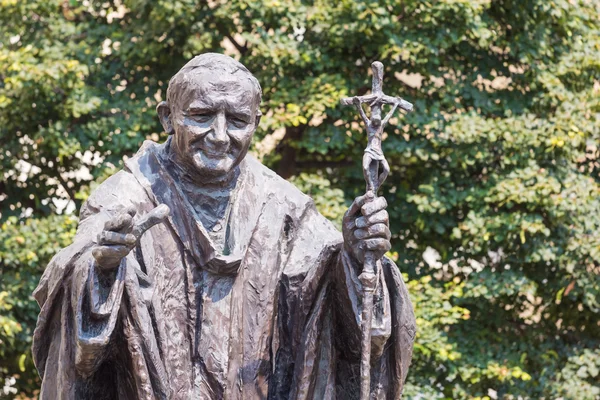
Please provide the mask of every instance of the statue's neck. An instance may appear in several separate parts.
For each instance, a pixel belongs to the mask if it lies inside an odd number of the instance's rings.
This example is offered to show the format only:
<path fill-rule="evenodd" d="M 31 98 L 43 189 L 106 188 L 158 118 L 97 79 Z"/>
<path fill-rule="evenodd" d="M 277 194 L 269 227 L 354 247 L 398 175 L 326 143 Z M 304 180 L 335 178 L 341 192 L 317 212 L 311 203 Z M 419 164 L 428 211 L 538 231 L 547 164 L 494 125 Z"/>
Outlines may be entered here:
<path fill-rule="evenodd" d="M 238 183 L 241 169 L 239 165 L 228 174 L 217 179 L 197 179 L 196 174 L 190 173 L 193 169 L 180 161 L 176 154 L 171 147 L 173 143 L 167 143 L 166 150 L 163 154 L 163 158 L 167 167 L 174 178 L 174 182 L 183 195 L 185 196 L 193 210 L 196 217 L 209 232 L 218 225 L 225 225 L 226 215 L 231 201 L 232 195 Z"/>

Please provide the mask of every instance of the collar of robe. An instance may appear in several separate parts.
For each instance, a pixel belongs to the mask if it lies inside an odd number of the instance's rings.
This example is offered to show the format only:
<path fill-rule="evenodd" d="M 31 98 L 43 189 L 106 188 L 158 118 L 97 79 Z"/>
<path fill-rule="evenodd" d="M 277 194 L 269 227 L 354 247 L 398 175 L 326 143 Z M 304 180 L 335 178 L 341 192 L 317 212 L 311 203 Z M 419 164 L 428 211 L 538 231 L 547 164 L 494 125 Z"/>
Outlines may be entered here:
<path fill-rule="evenodd" d="M 161 158 L 157 148 L 163 148 L 167 145 L 158 146 L 154 143 L 150 142 L 143 146 L 139 154 L 125 162 L 127 168 L 142 186 L 156 205 L 163 203 L 170 207 L 171 212 L 168 218 L 168 222 L 184 246 L 185 251 L 189 253 L 196 263 L 202 268 L 218 275 L 237 275 L 242 258 L 241 250 L 235 246 L 232 250 L 232 254 L 224 255 L 218 251 L 204 227 L 193 213 L 193 209 L 187 198 L 183 193 Z M 245 168 L 242 167 L 238 182 L 230 198 L 230 202 L 235 202 L 243 177 Z M 232 219 L 230 215 L 227 219 L 231 224 Z M 226 237 L 226 242 L 230 239 Z"/>

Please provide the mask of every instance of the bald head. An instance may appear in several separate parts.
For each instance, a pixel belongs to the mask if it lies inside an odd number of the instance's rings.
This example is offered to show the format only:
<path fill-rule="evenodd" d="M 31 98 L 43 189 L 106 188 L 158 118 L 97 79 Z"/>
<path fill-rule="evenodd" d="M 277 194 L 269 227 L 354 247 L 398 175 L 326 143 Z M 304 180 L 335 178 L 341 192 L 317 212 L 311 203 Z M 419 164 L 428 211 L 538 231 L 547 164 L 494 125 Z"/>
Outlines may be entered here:
<path fill-rule="evenodd" d="M 222 92 L 236 90 L 243 85 L 239 85 L 240 82 L 249 83 L 253 91 L 252 95 L 257 105 L 260 104 L 262 96 L 262 90 L 258 81 L 246 67 L 231 57 L 222 54 L 214 53 L 205 53 L 195 57 L 186 64 L 170 79 L 167 91 L 167 102 L 171 107 L 178 106 L 181 99 L 185 96 L 187 91 L 196 87 L 196 83 L 207 76 L 220 76 L 224 81 L 230 83 L 223 85 L 210 85 L 213 91 Z"/>

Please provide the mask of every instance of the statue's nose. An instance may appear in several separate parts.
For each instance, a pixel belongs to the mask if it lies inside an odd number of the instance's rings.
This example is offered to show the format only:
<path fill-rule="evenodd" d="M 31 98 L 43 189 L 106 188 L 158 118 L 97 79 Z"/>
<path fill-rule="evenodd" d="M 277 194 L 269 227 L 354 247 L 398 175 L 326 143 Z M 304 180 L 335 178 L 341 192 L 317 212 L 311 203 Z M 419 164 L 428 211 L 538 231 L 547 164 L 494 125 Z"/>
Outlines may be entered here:
<path fill-rule="evenodd" d="M 230 140 L 227 134 L 227 127 L 225 115 L 223 112 L 219 112 L 213 122 L 212 131 L 207 137 L 207 140 L 216 146 L 223 146 L 228 144 Z"/>

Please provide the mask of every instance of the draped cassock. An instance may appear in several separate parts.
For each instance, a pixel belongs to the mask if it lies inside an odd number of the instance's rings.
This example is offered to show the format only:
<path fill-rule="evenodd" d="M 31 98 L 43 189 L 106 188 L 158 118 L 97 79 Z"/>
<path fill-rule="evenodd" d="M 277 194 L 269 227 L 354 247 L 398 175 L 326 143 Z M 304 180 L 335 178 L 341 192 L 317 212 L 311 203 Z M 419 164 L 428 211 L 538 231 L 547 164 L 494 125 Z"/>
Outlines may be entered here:
<path fill-rule="evenodd" d="M 343 249 L 341 235 L 330 222 L 318 213 L 311 199 L 248 155 L 242 163 L 226 216 L 224 242 L 218 247 L 200 221 L 171 168 L 166 168 L 170 141 L 160 145 L 147 141 L 136 155 L 125 163 L 124 169 L 100 184 L 81 209 L 79 226 L 73 244 L 59 252 L 48 265 L 34 294 L 41 308 L 33 343 L 34 361 L 43 380 L 40 399 L 358 399 L 360 372 L 360 268 Z M 372 330 L 372 390 L 377 399 L 399 399 L 411 357 L 415 328 L 414 315 L 404 283 L 395 264 L 385 257 L 379 270 Z M 115 271 L 99 271 L 91 254 L 95 239 L 108 220 L 132 205 L 137 211 L 135 221 L 163 202 L 172 210 L 168 220 L 149 229 Z"/>

